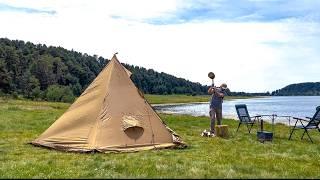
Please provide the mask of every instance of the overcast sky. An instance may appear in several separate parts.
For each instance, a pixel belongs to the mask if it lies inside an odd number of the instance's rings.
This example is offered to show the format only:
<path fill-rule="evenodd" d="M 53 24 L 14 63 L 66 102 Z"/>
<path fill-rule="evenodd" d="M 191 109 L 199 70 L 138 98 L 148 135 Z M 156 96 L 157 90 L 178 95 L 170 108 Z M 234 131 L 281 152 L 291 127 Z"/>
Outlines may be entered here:
<path fill-rule="evenodd" d="M 167 73 L 206 85 L 211 83 L 207 76 L 208 72 L 212 70 L 216 75 L 215 84 L 227 83 L 231 91 L 264 92 L 279 89 L 291 83 L 310 82 L 320 82 L 320 0 L 184 0 L 58 0 L 0 0 L 0 37 L 4 37 L 55 46 L 60 46 L 70 50 L 73 49 L 77 51 L 110 59 L 115 52 L 119 52 L 118 57 L 121 62 L 151 68 L 157 71 Z"/>

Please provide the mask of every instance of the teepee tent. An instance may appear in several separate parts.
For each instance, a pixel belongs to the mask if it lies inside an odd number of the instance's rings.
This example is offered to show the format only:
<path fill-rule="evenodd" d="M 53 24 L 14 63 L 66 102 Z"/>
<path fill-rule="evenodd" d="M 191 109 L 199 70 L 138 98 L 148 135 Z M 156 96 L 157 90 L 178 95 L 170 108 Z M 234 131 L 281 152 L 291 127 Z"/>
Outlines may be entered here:
<path fill-rule="evenodd" d="M 185 147 L 185 144 L 181 141 L 180 137 L 167 127 L 150 105 L 143 97 L 130 78 L 131 73 L 126 68 L 122 66 L 115 54 L 112 59 L 88 87 L 60 118 L 55 121 L 48 129 L 35 140 L 31 142 L 33 145 L 42 146 L 67 151 L 88 152 L 92 151 L 107 152 L 115 151 L 120 152 L 137 151 L 151 149 L 179 147 Z"/>

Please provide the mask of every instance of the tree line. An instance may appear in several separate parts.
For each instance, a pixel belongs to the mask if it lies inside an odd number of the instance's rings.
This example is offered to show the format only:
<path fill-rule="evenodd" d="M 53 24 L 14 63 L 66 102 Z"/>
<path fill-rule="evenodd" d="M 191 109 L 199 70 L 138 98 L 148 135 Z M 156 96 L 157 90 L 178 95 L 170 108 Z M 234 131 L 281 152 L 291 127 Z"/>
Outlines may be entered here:
<path fill-rule="evenodd" d="M 43 99 L 53 101 L 61 101 L 70 102 L 77 96 L 79 96 L 98 74 L 109 61 L 109 60 L 97 55 L 91 56 L 85 53 L 83 54 L 73 50 L 69 50 L 59 47 L 47 46 L 43 44 L 34 44 L 30 42 L 26 42 L 19 40 L 12 40 L 5 38 L 0 38 L 0 89 L 1 93 L 17 95 L 21 95 L 27 98 L 36 99 Z M 196 83 L 164 73 L 159 73 L 153 70 L 127 64 L 122 64 L 133 73 L 131 78 L 137 87 L 145 93 L 154 94 L 188 94 L 193 95 L 206 94 L 207 86 L 203 86 L 199 83 Z"/>
<path fill-rule="evenodd" d="M 320 82 L 307 82 L 305 83 L 291 84 L 285 87 L 272 92 L 271 95 L 276 96 L 319 96 L 320 94 Z"/>
<path fill-rule="evenodd" d="M 34 44 L 30 42 L 26 42 L 19 40 L 12 40 L 5 38 L 0 38 L 0 94 L 10 94 L 14 96 L 21 96 L 32 99 L 40 99 L 54 101 L 72 102 L 76 97 L 80 95 L 106 65 L 109 60 L 97 55 L 92 56 L 85 53 L 81 53 L 73 50 L 68 50 L 61 47 L 47 46 L 44 44 Z M 163 72 L 159 73 L 151 69 L 127 64 L 123 64 L 126 68 L 132 72 L 131 78 L 134 83 L 143 93 L 150 94 L 162 94 L 160 95 L 173 94 L 202 95 L 207 94 L 207 90 L 210 86 L 204 86 L 199 83 L 195 83 L 182 78 L 178 78 L 169 74 Z M 256 93 L 234 92 L 227 92 L 232 96 L 246 96 L 271 95 L 268 93 Z"/>

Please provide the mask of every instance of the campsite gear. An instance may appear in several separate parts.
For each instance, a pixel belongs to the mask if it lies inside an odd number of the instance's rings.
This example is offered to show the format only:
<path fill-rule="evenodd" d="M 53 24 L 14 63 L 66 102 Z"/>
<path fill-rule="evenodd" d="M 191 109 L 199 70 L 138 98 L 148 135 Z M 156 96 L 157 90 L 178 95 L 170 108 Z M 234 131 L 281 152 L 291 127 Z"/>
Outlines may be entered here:
<path fill-rule="evenodd" d="M 263 124 L 264 122 L 262 118 L 260 121 L 260 131 L 257 131 L 257 137 L 260 142 L 271 141 L 272 141 L 273 137 L 273 133 L 268 131 L 264 131 L 263 126 Z"/>
<path fill-rule="evenodd" d="M 308 132 L 308 130 L 316 129 L 317 130 L 320 132 L 319 123 L 320 125 L 320 106 L 318 106 L 314 115 L 312 118 L 308 117 L 305 117 L 309 119 L 310 120 L 306 120 L 301 118 L 293 117 L 293 119 L 297 119 L 296 120 L 295 124 L 291 131 L 289 138 L 289 140 L 290 140 L 292 136 L 294 131 L 299 129 L 303 129 L 304 131 L 303 136 L 302 134 L 301 141 L 306 133 L 308 137 L 312 143 L 314 143 L 313 142 Z M 302 124 L 300 125 L 297 125 L 298 121 Z M 306 122 L 306 125 L 305 123 L 304 125 L 302 121 Z"/>
<path fill-rule="evenodd" d="M 209 72 L 208 75 L 209 78 L 212 79 L 212 87 L 214 87 L 214 82 L 215 74 L 213 72 Z"/>
<path fill-rule="evenodd" d="M 229 137 L 228 129 L 228 125 L 216 125 L 215 128 L 215 132 L 216 136 L 220 136 L 219 137 L 225 138 Z"/>
<path fill-rule="evenodd" d="M 164 123 L 146 100 L 141 95 L 139 91 L 130 78 L 131 73 L 120 63 L 115 54 L 111 60 L 88 87 L 60 118 L 53 123 L 48 129 L 32 142 L 32 144 L 56 149 L 58 150 L 82 152 L 92 152 L 96 151 L 103 152 L 127 152 L 154 149 L 180 147 L 186 147 L 186 145 L 175 132 L 174 132 Z"/>
<path fill-rule="evenodd" d="M 209 131 L 205 130 L 200 134 L 200 135 L 204 137 L 215 137 L 215 134 Z"/>
<path fill-rule="evenodd" d="M 284 119 L 288 120 L 290 126 L 290 124 L 291 116 L 282 115 L 272 114 L 259 114 L 257 115 L 261 116 L 262 119 L 265 119 L 265 117 L 269 119 L 270 121 L 271 119 L 271 124 L 272 130 L 271 132 L 273 133 L 273 137 L 275 137 L 275 122 L 277 118 L 286 118 Z"/>
<path fill-rule="evenodd" d="M 260 120 L 261 116 L 259 115 L 251 117 L 250 116 L 248 112 L 247 107 L 245 104 L 239 104 L 235 105 L 236 110 L 239 120 L 239 124 L 237 129 L 237 133 L 241 124 L 246 124 L 247 126 L 247 127 L 249 134 L 255 122 Z M 249 126 L 250 124 L 250 128 Z"/>
<path fill-rule="evenodd" d="M 215 78 L 215 74 L 213 72 L 209 72 L 208 75 L 208 76 L 210 79 L 214 79 Z"/>

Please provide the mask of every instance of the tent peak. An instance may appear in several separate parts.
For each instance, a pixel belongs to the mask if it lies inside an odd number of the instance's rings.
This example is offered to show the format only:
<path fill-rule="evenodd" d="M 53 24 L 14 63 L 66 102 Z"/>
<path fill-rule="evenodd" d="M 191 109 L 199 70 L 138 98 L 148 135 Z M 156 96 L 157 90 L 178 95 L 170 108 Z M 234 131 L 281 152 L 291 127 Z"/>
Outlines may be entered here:
<path fill-rule="evenodd" d="M 118 61 L 120 64 L 120 62 L 117 57 L 116 55 L 119 53 L 118 52 L 114 53 L 114 54 L 111 60 L 112 61 Z"/>
<path fill-rule="evenodd" d="M 112 59 L 114 58 L 117 59 L 116 54 L 117 56 L 118 52 L 115 52 Z"/>
<path fill-rule="evenodd" d="M 130 71 L 123 66 L 116 56 L 117 53 L 118 55 L 118 52 L 116 52 L 113 56 L 111 60 L 112 61 L 120 65 L 125 71 L 128 75 L 130 77 L 132 74 Z"/>

